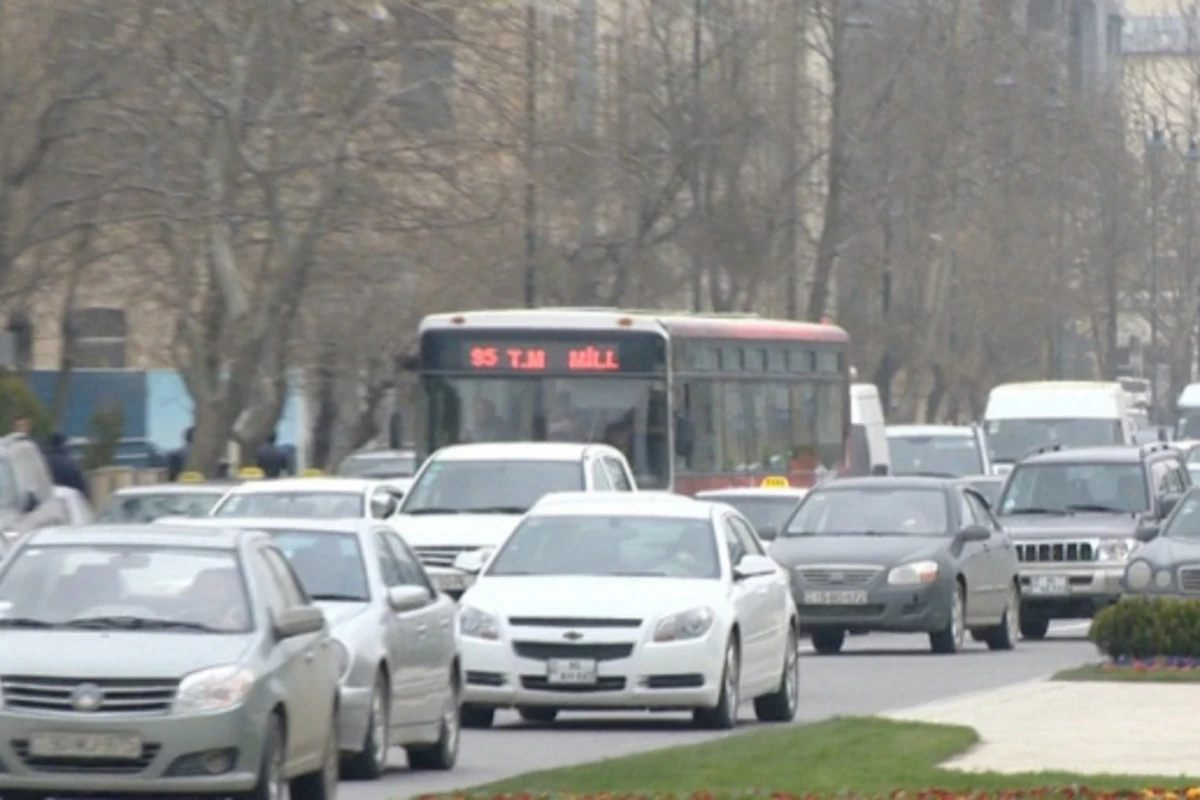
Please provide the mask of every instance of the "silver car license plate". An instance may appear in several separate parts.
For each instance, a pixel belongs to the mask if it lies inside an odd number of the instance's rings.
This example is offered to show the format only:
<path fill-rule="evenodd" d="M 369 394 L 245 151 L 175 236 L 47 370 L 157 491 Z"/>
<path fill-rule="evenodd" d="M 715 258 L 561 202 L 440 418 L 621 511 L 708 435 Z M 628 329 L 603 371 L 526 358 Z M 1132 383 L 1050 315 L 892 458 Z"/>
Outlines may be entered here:
<path fill-rule="evenodd" d="M 443 573 L 434 573 L 431 577 L 436 588 L 442 591 L 460 590 L 466 588 L 468 583 L 468 576 L 463 574 Z"/>
<path fill-rule="evenodd" d="M 1030 577 L 1029 589 L 1031 594 L 1038 595 L 1064 595 L 1069 593 L 1069 584 L 1067 576 L 1039 575 Z"/>
<path fill-rule="evenodd" d="M 803 602 L 807 605 L 867 605 L 868 596 L 866 591 L 858 590 L 827 590 L 825 591 L 804 591 Z"/>
<path fill-rule="evenodd" d="M 108 733 L 84 733 L 42 732 L 31 734 L 29 741 L 29 751 L 32 756 L 44 757 L 110 759 L 135 760 L 141 758 L 143 750 L 141 738 L 137 735 Z"/>
<path fill-rule="evenodd" d="M 595 685 L 598 681 L 597 661 L 589 659 L 550 659 L 547 663 L 547 683 L 553 685 Z"/>

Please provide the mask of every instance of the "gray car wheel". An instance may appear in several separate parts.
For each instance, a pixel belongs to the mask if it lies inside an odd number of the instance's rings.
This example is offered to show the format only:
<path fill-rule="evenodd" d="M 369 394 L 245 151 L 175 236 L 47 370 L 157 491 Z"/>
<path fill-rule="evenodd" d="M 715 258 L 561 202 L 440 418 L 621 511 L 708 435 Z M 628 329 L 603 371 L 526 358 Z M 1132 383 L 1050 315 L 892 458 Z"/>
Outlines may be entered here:
<path fill-rule="evenodd" d="M 987 630 L 986 641 L 989 648 L 993 650 L 1013 650 L 1020 637 L 1020 596 L 1015 584 L 1009 590 L 1006 606 L 1000 624 Z"/>
<path fill-rule="evenodd" d="M 722 686 L 716 707 L 697 709 L 694 713 L 694 720 L 701 727 L 713 729 L 731 729 L 737 726 L 740 703 L 740 654 L 736 640 L 732 640 L 727 646 L 722 677 Z"/>
<path fill-rule="evenodd" d="M 449 770 L 455 766 L 459 749 L 460 734 L 460 694 L 457 681 L 453 681 L 443 711 L 437 742 L 431 745 L 410 746 L 406 748 L 410 769 L 435 770 Z"/>
<path fill-rule="evenodd" d="M 798 706 L 799 683 L 800 679 L 799 670 L 798 642 L 795 627 L 790 627 L 788 633 L 783 661 L 780 685 L 774 692 L 755 698 L 754 703 L 756 715 L 761 722 L 789 722 L 794 719 Z"/>
<path fill-rule="evenodd" d="M 951 602 L 950 615 L 945 627 L 929 634 L 931 648 L 933 652 L 941 654 L 954 654 L 963 649 L 966 634 L 965 623 L 965 607 L 966 599 L 963 585 L 956 582 L 955 590 Z"/>
<path fill-rule="evenodd" d="M 284 747 L 284 733 L 282 723 L 278 715 L 274 713 L 269 719 L 266 734 L 263 741 L 263 746 L 258 778 L 254 787 L 240 796 L 240 800 L 290 800 L 290 786 L 284 775 L 285 752 Z"/>
<path fill-rule="evenodd" d="M 337 795 L 339 774 L 339 753 L 337 715 L 335 707 L 329 728 L 322 759 L 322 765 L 317 771 L 299 776 L 290 783 L 290 794 L 294 800 L 335 800 Z"/>

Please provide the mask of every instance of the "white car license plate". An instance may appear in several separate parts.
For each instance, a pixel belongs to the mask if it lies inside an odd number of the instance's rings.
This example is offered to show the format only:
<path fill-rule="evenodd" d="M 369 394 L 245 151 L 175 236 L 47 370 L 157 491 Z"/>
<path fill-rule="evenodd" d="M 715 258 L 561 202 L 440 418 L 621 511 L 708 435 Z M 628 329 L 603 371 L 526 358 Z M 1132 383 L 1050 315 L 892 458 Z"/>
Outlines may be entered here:
<path fill-rule="evenodd" d="M 859 590 L 832 590 L 828 591 L 805 591 L 803 599 L 805 605 L 866 605 L 868 599 L 867 592 Z"/>
<path fill-rule="evenodd" d="M 598 682 L 597 661 L 589 659 L 550 659 L 547 663 L 547 683 L 553 685 L 593 685 Z"/>
<path fill-rule="evenodd" d="M 108 733 L 70 733 L 44 732 L 31 734 L 29 742 L 29 751 L 32 756 L 47 757 L 112 759 L 135 760 L 141 758 L 143 750 L 141 738 L 135 735 Z"/>
<path fill-rule="evenodd" d="M 447 573 L 435 573 L 431 577 L 436 588 L 442 591 L 447 591 L 465 589 L 467 585 L 467 575 Z"/>
<path fill-rule="evenodd" d="M 1067 576 L 1035 575 L 1030 578 L 1029 588 L 1031 594 L 1040 595 L 1064 595 L 1069 593 L 1069 584 Z"/>

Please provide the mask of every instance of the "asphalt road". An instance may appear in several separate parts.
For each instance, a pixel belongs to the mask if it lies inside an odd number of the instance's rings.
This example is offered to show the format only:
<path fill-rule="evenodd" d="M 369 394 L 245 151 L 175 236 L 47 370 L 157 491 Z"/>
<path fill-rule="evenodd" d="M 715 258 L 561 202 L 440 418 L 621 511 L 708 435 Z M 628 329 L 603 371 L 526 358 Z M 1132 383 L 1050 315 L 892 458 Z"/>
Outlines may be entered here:
<path fill-rule="evenodd" d="M 816 656 L 806 641 L 801 647 L 801 703 L 797 721 L 815 721 L 838 715 L 863 715 L 913 706 L 939 699 L 1041 677 L 1097 658 L 1094 647 L 1086 640 L 1087 622 L 1063 622 L 1053 625 L 1049 639 L 1038 643 L 1021 643 L 1015 651 L 992 653 L 983 644 L 970 643 L 967 651 L 950 657 L 930 654 L 926 637 L 877 634 L 849 637 L 844 652 L 835 656 Z M 565 713 L 553 726 L 534 726 L 521 722 L 514 712 L 501 712 L 493 729 L 463 731 L 458 767 L 450 773 L 414 773 L 407 770 L 403 750 L 393 750 L 391 770 L 379 782 L 344 782 L 338 791 L 342 800 L 403 800 L 423 793 L 449 791 L 532 771 L 698 741 L 724 735 L 693 730 L 689 714 L 659 714 Z M 751 705 L 743 706 L 741 732 L 757 728 Z"/>

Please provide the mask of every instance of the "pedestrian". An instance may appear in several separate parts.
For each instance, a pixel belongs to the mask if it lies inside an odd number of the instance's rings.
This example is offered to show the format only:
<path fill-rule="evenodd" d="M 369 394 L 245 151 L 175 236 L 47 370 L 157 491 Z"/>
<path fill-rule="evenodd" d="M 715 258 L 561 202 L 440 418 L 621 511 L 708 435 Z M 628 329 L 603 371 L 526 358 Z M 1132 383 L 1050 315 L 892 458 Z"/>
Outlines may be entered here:
<path fill-rule="evenodd" d="M 88 489 L 83 473 L 70 454 L 66 445 L 66 437 L 60 432 L 56 432 L 51 435 L 46 453 L 47 462 L 55 485 L 73 489 L 88 497 Z"/>
<path fill-rule="evenodd" d="M 268 434 L 266 440 L 257 447 L 255 453 L 255 462 L 258 468 L 262 470 L 264 477 L 268 479 L 278 478 L 283 474 L 290 471 L 286 453 L 277 445 L 277 433 L 273 431 Z"/>
<path fill-rule="evenodd" d="M 176 481 L 186 466 L 194 431 L 194 427 L 188 427 L 184 434 L 184 444 L 179 448 L 170 452 L 167 457 L 167 478 L 168 482 L 172 482 Z"/>
<path fill-rule="evenodd" d="M 32 435 L 34 424 L 32 417 L 22 414 L 14 419 L 12 428 L 12 432 L 28 436 Z"/>

